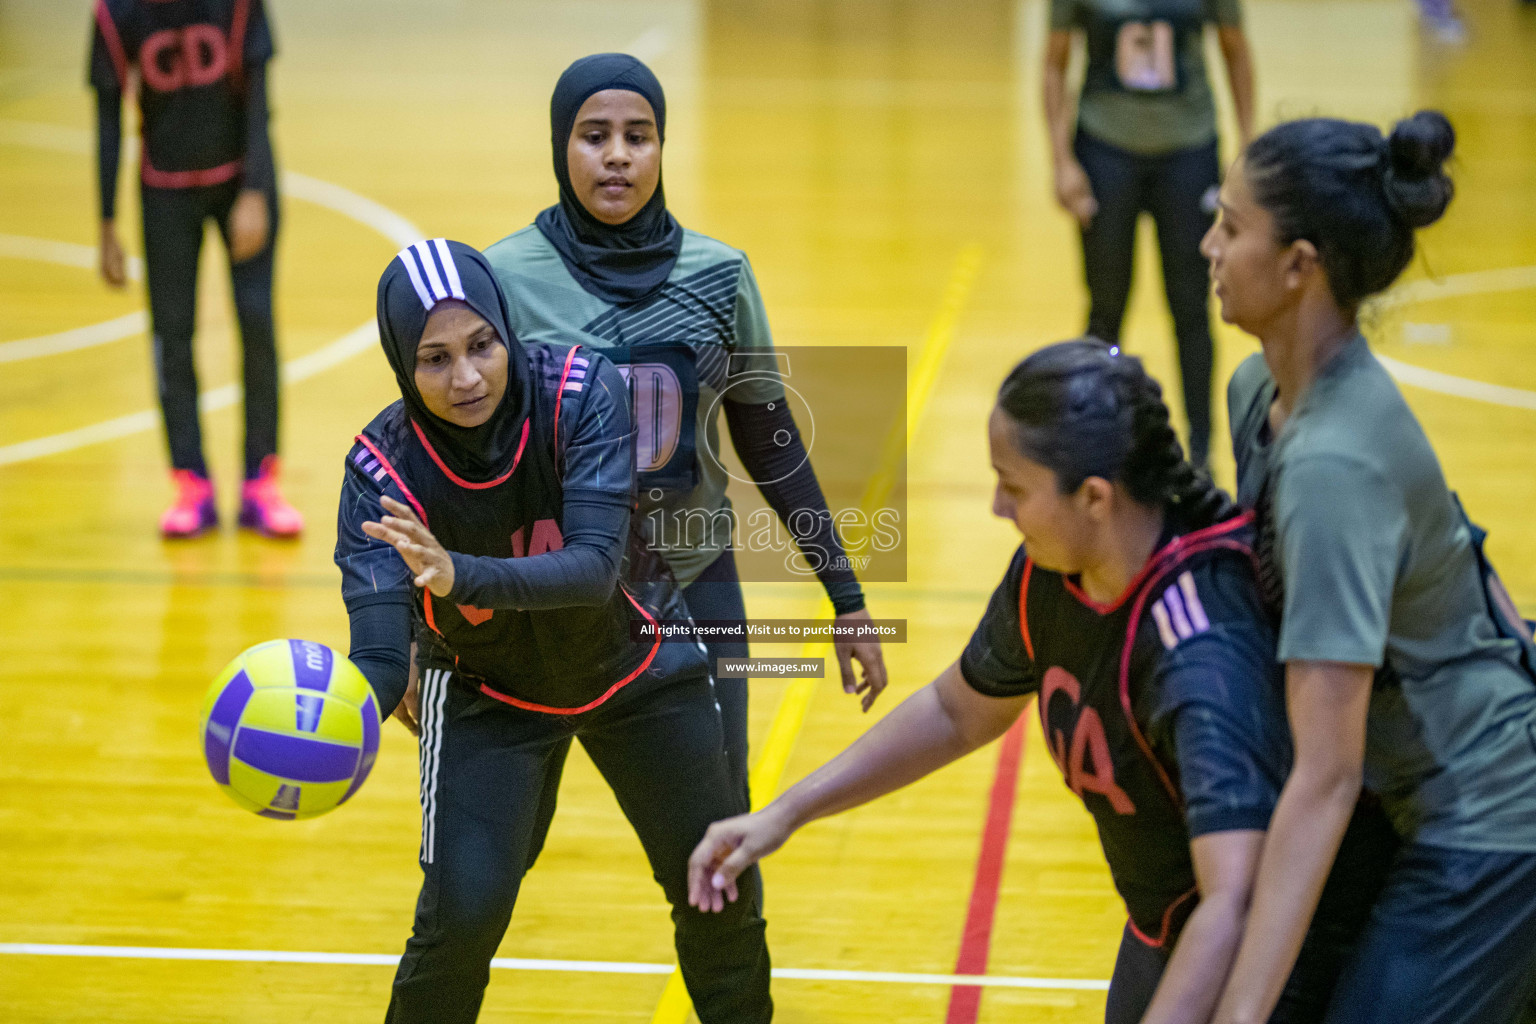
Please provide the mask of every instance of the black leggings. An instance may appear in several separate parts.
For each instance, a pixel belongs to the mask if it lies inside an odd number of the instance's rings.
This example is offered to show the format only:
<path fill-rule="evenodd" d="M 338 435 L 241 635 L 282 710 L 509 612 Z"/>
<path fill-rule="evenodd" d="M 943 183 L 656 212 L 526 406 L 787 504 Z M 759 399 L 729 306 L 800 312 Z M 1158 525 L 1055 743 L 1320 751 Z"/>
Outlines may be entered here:
<path fill-rule="evenodd" d="M 198 412 L 198 386 L 193 358 L 198 263 L 206 219 L 214 219 L 228 247 L 228 215 L 240 188 L 237 181 L 220 185 L 182 189 L 142 188 L 144 251 L 160 400 L 173 468 L 188 470 L 207 476 Z M 272 302 L 275 240 L 278 226 L 277 196 L 268 192 L 270 235 L 266 247 L 256 255 L 230 267 L 234 301 L 242 339 L 245 422 L 245 473 L 248 478 L 256 475 L 264 458 L 277 452 L 278 370 Z"/>
<path fill-rule="evenodd" d="M 755 1024 L 771 1020 L 770 966 L 755 874 L 741 876 L 739 899 L 719 914 L 702 913 L 687 905 L 686 860 L 710 823 L 746 810 L 726 766 L 720 718 L 709 679 L 677 644 L 663 644 L 651 669 L 604 704 L 582 715 L 558 716 L 521 710 L 471 690 L 446 667 L 422 669 L 421 684 L 423 837 L 420 858 L 424 876 L 413 930 L 394 982 L 387 1023 L 468 1024 L 478 1016 L 493 956 L 509 923 L 520 885 L 551 815 L 561 769 L 572 738 L 577 737 L 617 796 L 672 907 L 678 962 L 700 1020 L 708 1024 Z"/>
<path fill-rule="evenodd" d="M 1109 144 L 1079 130 L 1073 148 L 1091 184 L 1099 210 L 1082 236 L 1086 283 L 1090 293 L 1088 333 L 1110 342 L 1118 342 L 1132 281 L 1136 225 L 1141 211 L 1151 214 L 1157 230 L 1166 294 L 1176 334 L 1192 459 L 1203 464 L 1209 456 L 1213 346 L 1209 317 L 1208 263 L 1198 250 L 1200 241 L 1214 221 L 1214 189 L 1220 184 L 1216 142 L 1153 156 L 1140 155 Z"/>

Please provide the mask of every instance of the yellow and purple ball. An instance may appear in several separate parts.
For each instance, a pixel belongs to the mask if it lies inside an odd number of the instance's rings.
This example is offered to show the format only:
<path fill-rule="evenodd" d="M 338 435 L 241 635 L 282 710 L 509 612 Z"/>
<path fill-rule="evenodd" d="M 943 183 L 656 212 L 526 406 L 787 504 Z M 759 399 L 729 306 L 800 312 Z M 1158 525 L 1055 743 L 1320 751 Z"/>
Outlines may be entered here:
<path fill-rule="evenodd" d="M 212 682 L 203 704 L 201 735 L 205 760 L 215 781 L 239 806 L 266 817 L 287 820 L 309 818 L 330 811 L 351 797 L 367 778 L 376 758 L 381 734 L 378 705 L 370 685 L 354 664 L 325 645 L 292 638 L 259 644 L 238 655 Z"/>

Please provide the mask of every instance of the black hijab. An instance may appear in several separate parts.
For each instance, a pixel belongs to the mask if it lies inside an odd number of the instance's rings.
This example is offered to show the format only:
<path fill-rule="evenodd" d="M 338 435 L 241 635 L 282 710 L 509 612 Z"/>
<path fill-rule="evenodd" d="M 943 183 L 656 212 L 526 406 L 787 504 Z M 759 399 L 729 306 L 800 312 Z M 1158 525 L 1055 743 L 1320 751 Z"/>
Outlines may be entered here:
<path fill-rule="evenodd" d="M 666 114 L 664 94 L 660 83 L 644 63 L 626 54 L 606 53 L 585 57 L 570 65 L 558 80 L 551 101 L 551 127 L 554 169 L 559 186 L 559 203 L 538 213 L 535 224 L 555 248 L 571 274 L 584 290 L 613 305 L 638 302 L 656 292 L 669 276 L 682 247 L 683 229 L 667 210 L 661 181 L 651 199 L 629 220 L 619 225 L 607 225 L 591 215 L 574 193 L 568 171 L 567 146 L 581 104 L 597 92 L 615 88 L 635 92 L 649 102 L 655 114 L 659 140 L 664 142 Z"/>
<path fill-rule="evenodd" d="M 507 471 L 516 457 L 531 404 L 531 377 L 526 353 L 511 331 L 508 304 L 491 268 L 481 253 L 466 244 L 441 238 L 421 241 L 400 251 L 385 269 L 377 289 L 377 317 L 382 347 L 396 376 L 407 413 L 450 471 L 475 484 L 488 481 Z M 494 328 L 502 344 L 508 349 L 508 383 L 503 398 L 486 422 L 474 428 L 459 427 L 429 412 L 414 381 L 416 354 L 429 314 L 440 302 L 453 299 L 462 301 Z"/>

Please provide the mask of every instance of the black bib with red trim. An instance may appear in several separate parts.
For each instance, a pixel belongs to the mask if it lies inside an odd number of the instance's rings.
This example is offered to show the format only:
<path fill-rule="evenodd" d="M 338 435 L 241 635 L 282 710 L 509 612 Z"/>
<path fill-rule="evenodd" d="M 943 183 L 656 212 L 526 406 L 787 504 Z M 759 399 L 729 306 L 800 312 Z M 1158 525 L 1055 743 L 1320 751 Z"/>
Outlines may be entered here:
<path fill-rule="evenodd" d="M 445 661 L 485 693 L 521 708 L 568 715 L 595 707 L 643 672 L 656 656 L 657 643 L 631 640 L 631 620 L 680 615 L 678 607 L 647 608 L 621 582 L 605 605 L 538 610 L 480 609 L 434 596 L 425 588 L 413 588 L 420 643 L 427 661 Z M 533 405 L 518 453 L 508 472 L 486 483 L 469 483 L 451 474 L 397 401 L 367 425 L 360 438 L 384 464 L 435 536 L 448 551 L 499 558 L 532 557 L 562 548 L 562 490 L 556 469 L 555 438 L 557 400 L 560 405 L 560 436 L 568 438 L 577 401 L 556 384 L 553 393 L 545 385 L 532 387 Z M 535 381 L 551 377 L 550 361 L 568 357 L 565 347 L 526 345 Z M 675 601 L 676 587 L 645 587 L 645 599 Z"/>
<path fill-rule="evenodd" d="M 1153 946 L 1170 945 L 1195 905 L 1197 893 L 1188 832 L 1175 766 L 1163 763 L 1137 720 L 1157 661 L 1177 638 L 1210 628 L 1198 599 L 1180 585 L 1196 562 L 1213 557 L 1252 557 L 1248 546 L 1249 516 L 1240 516 L 1204 530 L 1177 537 L 1160 549 L 1116 604 L 1095 604 L 1069 578 L 1027 562 L 1020 591 L 1020 627 L 1039 684 L 1038 710 L 1046 743 L 1066 782 L 1093 815 L 1111 873 L 1139 938 Z"/>
<path fill-rule="evenodd" d="M 245 71 L 248 42 L 255 42 L 255 56 L 264 60 L 272 48 L 261 7 L 252 0 L 96 0 L 96 21 L 122 86 L 127 87 L 130 69 L 136 69 L 142 121 L 141 174 L 145 185 L 162 189 L 222 184 L 238 177 L 246 144 Z"/>

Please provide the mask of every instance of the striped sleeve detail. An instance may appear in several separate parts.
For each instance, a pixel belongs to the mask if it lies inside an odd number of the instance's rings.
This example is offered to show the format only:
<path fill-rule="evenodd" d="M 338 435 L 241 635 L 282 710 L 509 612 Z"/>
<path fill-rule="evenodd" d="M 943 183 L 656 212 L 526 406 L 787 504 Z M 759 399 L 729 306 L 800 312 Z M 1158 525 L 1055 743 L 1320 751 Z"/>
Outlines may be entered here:
<path fill-rule="evenodd" d="M 353 462 L 376 481 L 382 481 L 387 474 L 387 470 L 369 450 L 360 447 L 353 457 Z"/>
<path fill-rule="evenodd" d="M 1168 587 L 1151 607 L 1151 613 L 1165 648 L 1172 650 L 1181 642 L 1210 630 L 1211 624 L 1202 604 L 1191 572 L 1185 571 L 1177 579 L 1174 585 Z"/>

